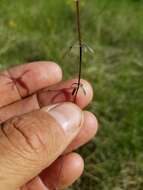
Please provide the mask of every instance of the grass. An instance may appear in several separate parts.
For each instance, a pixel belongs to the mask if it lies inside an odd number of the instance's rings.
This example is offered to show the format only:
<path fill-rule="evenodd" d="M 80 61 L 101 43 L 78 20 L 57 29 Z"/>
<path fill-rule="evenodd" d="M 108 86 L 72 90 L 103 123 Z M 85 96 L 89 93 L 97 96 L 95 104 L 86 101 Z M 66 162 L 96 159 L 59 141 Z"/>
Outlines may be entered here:
<path fill-rule="evenodd" d="M 85 171 L 83 177 L 74 185 L 69 189 L 77 190 L 81 189 L 86 190 L 141 190 L 143 186 L 143 118 L 143 26 L 142 22 L 143 18 L 143 0 L 96 0 L 86 1 L 82 0 L 82 20 L 84 40 L 87 43 L 95 50 L 95 55 L 84 54 L 84 67 L 83 76 L 93 84 L 95 95 L 93 102 L 88 108 L 95 113 L 99 119 L 100 125 L 100 129 L 98 135 L 93 141 L 79 151 L 85 159 Z M 61 1 L 57 0 L 41 0 L 36 2 L 33 0 L 16 0 L 12 2 L 9 0 L 0 0 L 0 61 L 1 59 L 0 67 L 3 69 L 16 64 L 20 64 L 35 60 L 52 60 L 59 63 L 63 67 L 65 79 L 75 77 L 77 62 L 75 56 L 70 56 L 64 59 L 62 57 L 63 53 L 76 38 L 74 31 L 74 12 L 72 0 L 65 0 Z"/>

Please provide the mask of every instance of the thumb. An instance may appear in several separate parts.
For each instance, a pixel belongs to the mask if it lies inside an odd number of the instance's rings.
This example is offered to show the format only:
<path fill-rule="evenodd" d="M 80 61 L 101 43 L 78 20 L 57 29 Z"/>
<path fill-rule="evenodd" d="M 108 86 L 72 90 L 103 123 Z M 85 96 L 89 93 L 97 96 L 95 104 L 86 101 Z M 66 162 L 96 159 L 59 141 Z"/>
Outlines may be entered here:
<path fill-rule="evenodd" d="M 3 124 L 3 125 L 0 129 L 0 189 L 7 190 L 14 190 L 18 188 L 26 183 L 41 172 L 41 171 L 47 167 L 61 155 L 62 153 L 79 132 L 82 125 L 82 112 L 79 107 L 71 103 L 62 103 L 43 108 L 43 109 L 29 113 L 19 117 L 16 117 Z"/>

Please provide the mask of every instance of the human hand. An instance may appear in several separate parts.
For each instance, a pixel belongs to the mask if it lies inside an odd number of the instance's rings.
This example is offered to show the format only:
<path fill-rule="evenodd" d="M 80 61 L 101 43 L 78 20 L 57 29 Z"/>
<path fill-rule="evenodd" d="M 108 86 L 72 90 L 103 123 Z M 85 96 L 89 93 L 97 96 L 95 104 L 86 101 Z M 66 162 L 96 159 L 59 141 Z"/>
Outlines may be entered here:
<path fill-rule="evenodd" d="M 60 188 L 65 188 L 70 185 L 82 174 L 84 165 L 83 160 L 78 154 L 71 152 L 73 151 L 90 140 L 95 134 L 97 130 L 97 121 L 93 114 L 87 111 L 81 111 L 92 99 L 93 94 L 92 89 L 89 83 L 85 81 L 82 82 L 86 91 L 86 97 L 81 90 L 79 90 L 76 103 L 77 105 L 70 103 L 70 94 L 66 100 L 64 94 L 60 93 L 59 92 L 58 99 L 53 99 L 59 90 L 56 89 L 68 89 L 77 80 L 62 81 L 62 72 L 58 65 L 50 62 L 37 62 L 15 67 L 0 73 L 0 121 L 1 125 L 0 130 L 0 190 L 40 190 Z M 67 101 L 64 103 L 54 104 L 58 102 L 62 102 Z M 47 90 L 41 90 L 45 88 Z"/>

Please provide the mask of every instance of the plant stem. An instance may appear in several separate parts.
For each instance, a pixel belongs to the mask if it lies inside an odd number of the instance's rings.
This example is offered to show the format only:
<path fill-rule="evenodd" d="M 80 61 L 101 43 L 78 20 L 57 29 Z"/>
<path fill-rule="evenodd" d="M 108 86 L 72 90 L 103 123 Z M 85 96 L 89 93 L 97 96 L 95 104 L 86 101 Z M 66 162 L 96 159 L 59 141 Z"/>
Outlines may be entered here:
<path fill-rule="evenodd" d="M 78 85 L 76 90 L 75 97 L 75 102 L 76 100 L 77 94 L 79 90 L 81 82 L 82 67 L 82 51 L 83 53 L 82 48 L 82 37 L 81 30 L 80 15 L 80 4 L 79 0 L 75 0 L 76 2 L 76 15 L 77 29 L 78 37 L 79 51 L 79 69 L 78 78 L 78 82 L 77 86 Z"/>

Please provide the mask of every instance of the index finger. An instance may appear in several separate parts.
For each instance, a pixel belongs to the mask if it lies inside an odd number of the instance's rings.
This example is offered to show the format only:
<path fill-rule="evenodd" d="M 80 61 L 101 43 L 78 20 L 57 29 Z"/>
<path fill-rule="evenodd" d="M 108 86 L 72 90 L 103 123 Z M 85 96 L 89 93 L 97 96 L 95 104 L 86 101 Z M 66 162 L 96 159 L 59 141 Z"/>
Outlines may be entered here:
<path fill-rule="evenodd" d="M 10 104 L 23 98 L 41 89 L 54 84 L 58 82 L 62 79 L 62 72 L 60 67 L 56 64 L 52 62 L 34 62 L 32 63 L 26 64 L 14 67 L 0 73 L 0 107 Z"/>

